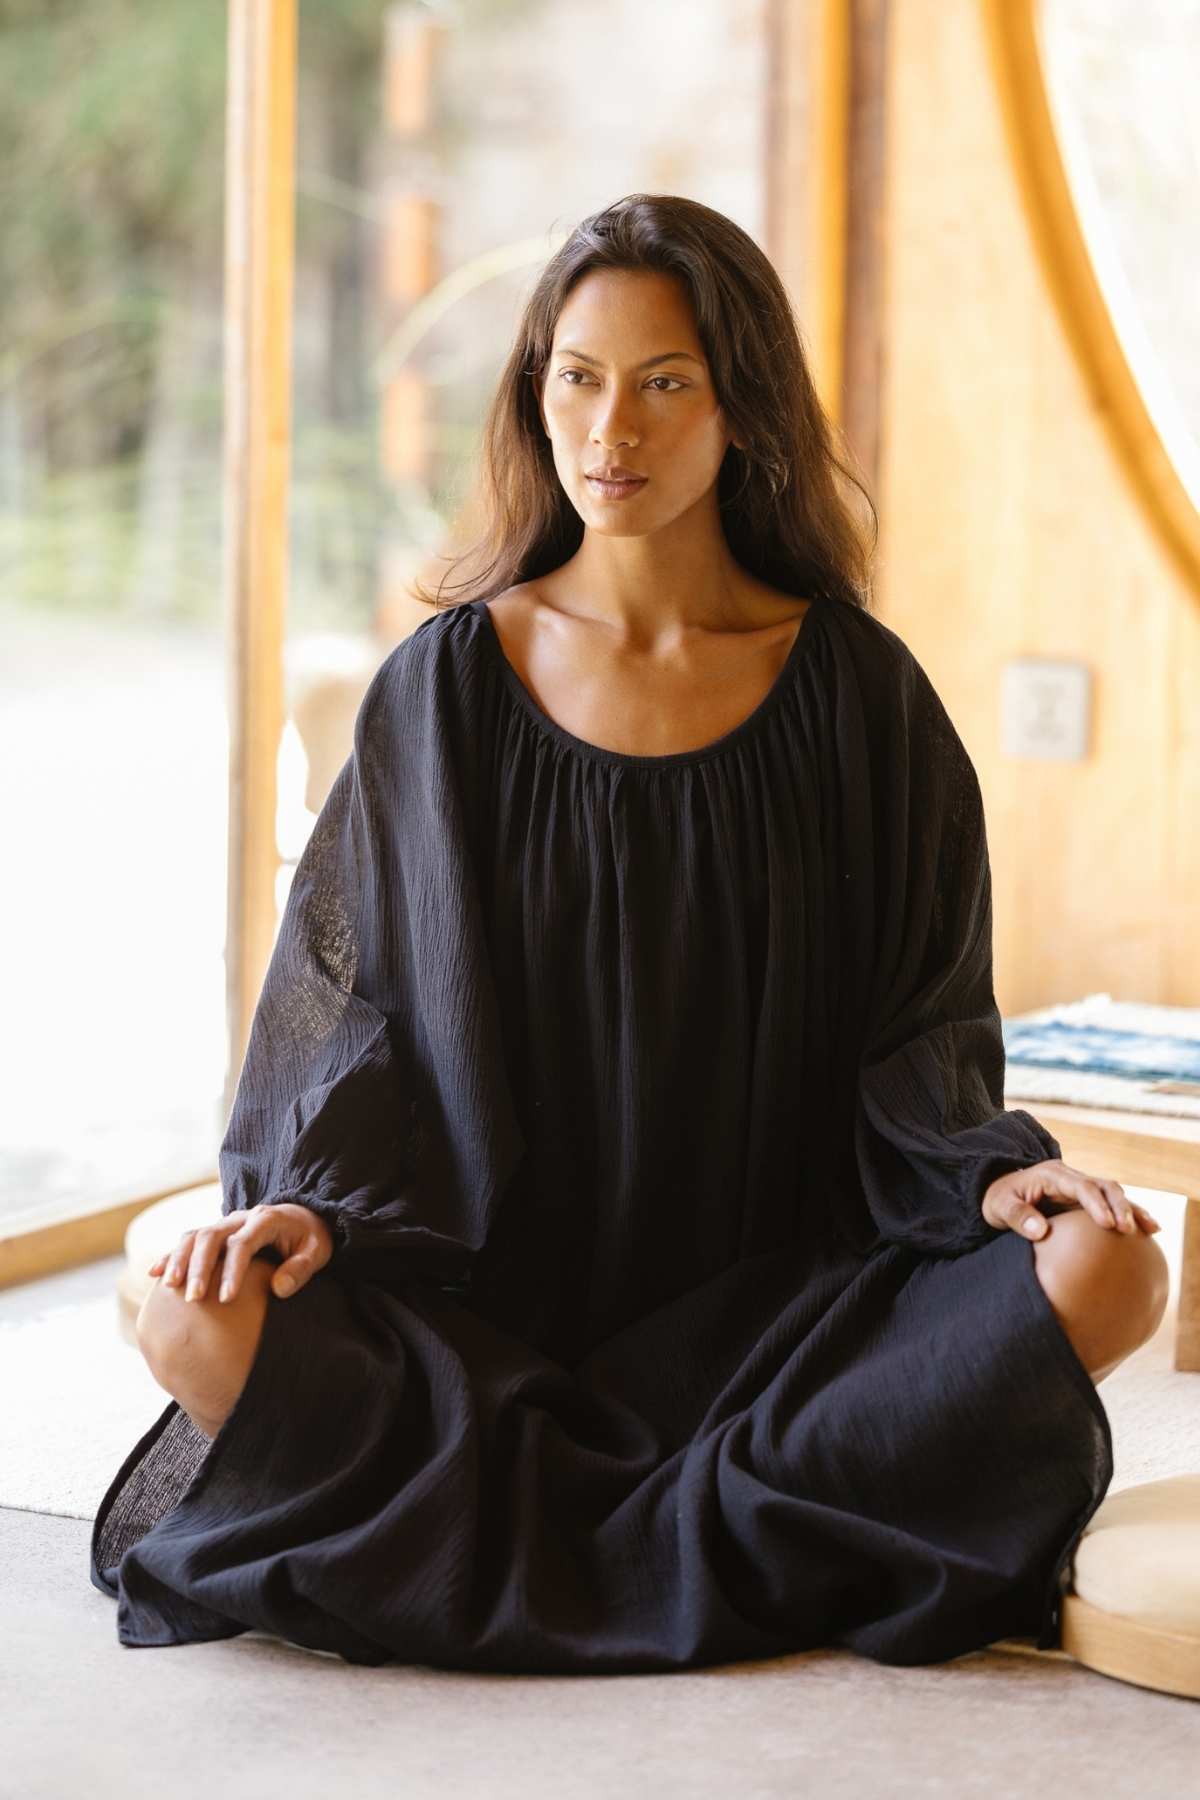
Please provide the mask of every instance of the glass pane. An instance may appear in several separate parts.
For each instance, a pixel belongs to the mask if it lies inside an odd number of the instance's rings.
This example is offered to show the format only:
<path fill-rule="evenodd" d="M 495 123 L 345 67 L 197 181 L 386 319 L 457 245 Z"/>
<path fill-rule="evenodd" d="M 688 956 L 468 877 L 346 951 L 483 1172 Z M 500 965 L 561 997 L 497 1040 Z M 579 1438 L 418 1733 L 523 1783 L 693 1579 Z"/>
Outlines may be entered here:
<path fill-rule="evenodd" d="M 1040 0 L 1038 18 L 1046 82 L 1065 164 L 1096 273 L 1145 402 L 1186 486 L 1200 506 L 1200 311 L 1195 302 L 1200 265 L 1200 144 L 1193 93 L 1200 64 L 1200 5 L 1159 0 Z"/>
<path fill-rule="evenodd" d="M 414 575 L 433 583 L 446 566 L 436 560 L 472 533 L 463 521 L 481 419 L 535 275 L 575 222 L 626 193 L 642 190 L 688 194 L 729 214 L 762 241 L 767 0 L 665 0 L 654 6 L 620 0 L 599 12 L 578 0 L 465 0 L 453 7 L 316 4 L 300 11 L 294 420 L 288 687 L 299 750 L 281 771 L 281 848 L 293 864 L 338 768 L 350 751 L 354 710 L 371 673 L 390 648 L 430 614 L 405 591 Z"/>
<path fill-rule="evenodd" d="M 9 832 L 3 899 L 7 1025 L 0 1048 L 0 1217 L 40 1216 L 193 1180 L 214 1168 L 224 1077 L 224 967 L 227 749 L 220 584 L 221 343 L 225 38 L 223 7 L 212 0 L 163 0 L 155 6 L 61 2 L 0 10 L 0 570 L 0 732 Z"/>

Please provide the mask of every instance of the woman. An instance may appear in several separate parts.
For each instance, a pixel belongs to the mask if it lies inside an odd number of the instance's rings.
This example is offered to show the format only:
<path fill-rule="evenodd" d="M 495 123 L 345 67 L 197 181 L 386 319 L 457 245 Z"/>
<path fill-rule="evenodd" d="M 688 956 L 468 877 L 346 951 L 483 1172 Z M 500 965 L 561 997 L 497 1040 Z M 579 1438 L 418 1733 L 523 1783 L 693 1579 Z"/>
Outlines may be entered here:
<path fill-rule="evenodd" d="M 724 216 L 685 198 L 633 195 L 584 222 L 550 261 L 531 295 L 486 425 L 484 468 L 493 509 L 482 570 L 387 657 L 363 697 L 353 744 L 297 867 L 221 1152 L 222 1222 L 183 1235 L 139 1317 L 139 1342 L 172 1403 L 128 1455 L 102 1502 L 92 1538 L 92 1581 L 119 1600 L 118 1637 L 134 1646 L 265 1631 L 357 1661 L 539 1671 L 653 1671 L 839 1644 L 887 1663 L 937 1662 L 1019 1632 L 1053 1646 L 1070 1553 L 1112 1479 L 1111 1430 L 1094 1384 L 1156 1328 L 1166 1293 L 1155 1222 L 1113 1182 L 1064 1166 L 1057 1142 L 1028 1112 L 1003 1110 L 1003 1042 L 992 988 L 990 879 L 979 782 L 949 717 L 911 651 L 866 608 L 867 559 L 783 287 L 754 241 Z"/>

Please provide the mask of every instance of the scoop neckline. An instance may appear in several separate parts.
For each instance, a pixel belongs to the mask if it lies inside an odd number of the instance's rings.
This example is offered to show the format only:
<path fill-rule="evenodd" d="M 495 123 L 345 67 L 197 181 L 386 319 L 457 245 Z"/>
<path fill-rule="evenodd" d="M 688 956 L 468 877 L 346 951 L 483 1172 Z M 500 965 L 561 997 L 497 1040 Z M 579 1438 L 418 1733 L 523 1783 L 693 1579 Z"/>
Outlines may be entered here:
<path fill-rule="evenodd" d="M 777 706 L 811 636 L 810 627 L 821 603 L 819 597 L 810 600 L 781 669 L 762 699 L 738 724 L 707 744 L 676 752 L 655 755 L 625 752 L 592 743 L 570 732 L 547 714 L 521 679 L 505 651 L 486 600 L 482 598 L 468 603 L 471 611 L 480 619 L 498 670 L 511 694 L 546 735 L 565 747 L 591 759 L 613 765 L 641 768 L 667 768 L 690 764 L 714 757 L 743 742 Z"/>

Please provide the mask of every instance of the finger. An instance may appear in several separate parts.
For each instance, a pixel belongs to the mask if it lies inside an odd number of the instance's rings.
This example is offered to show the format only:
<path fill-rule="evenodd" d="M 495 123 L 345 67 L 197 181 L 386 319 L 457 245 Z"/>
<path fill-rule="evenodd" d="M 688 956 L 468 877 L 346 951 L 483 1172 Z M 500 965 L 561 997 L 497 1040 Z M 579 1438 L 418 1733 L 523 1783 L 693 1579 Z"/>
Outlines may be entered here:
<path fill-rule="evenodd" d="M 1097 1178 L 1097 1183 L 1104 1192 L 1109 1208 L 1115 1220 L 1117 1229 L 1129 1236 L 1137 1231 L 1137 1224 L 1133 1211 L 1132 1204 L 1128 1199 L 1122 1186 L 1113 1180 Z"/>
<path fill-rule="evenodd" d="M 208 1289 L 214 1267 L 223 1249 L 225 1240 L 229 1234 L 223 1224 L 198 1228 L 195 1232 L 188 1274 L 186 1293 L 186 1300 L 203 1300 Z"/>
<path fill-rule="evenodd" d="M 188 1267 L 194 1232 L 190 1230 L 184 1233 L 174 1251 L 170 1252 L 163 1278 L 165 1284 L 175 1286 L 181 1284 Z"/>
<path fill-rule="evenodd" d="M 1130 1204 L 1139 1228 L 1148 1235 L 1160 1231 L 1162 1226 L 1146 1209 L 1136 1202 L 1131 1202 Z"/>
<path fill-rule="evenodd" d="M 266 1208 L 261 1214 L 251 1213 L 241 1214 L 243 1221 L 226 1238 L 220 1278 L 219 1301 L 226 1301 L 235 1298 L 241 1287 L 247 1267 L 262 1246 L 272 1240 L 272 1225 Z"/>
<path fill-rule="evenodd" d="M 238 1234 L 236 1233 L 226 1239 L 219 1277 L 218 1301 L 224 1303 L 235 1298 L 242 1284 L 245 1267 L 245 1257 Z"/>
<path fill-rule="evenodd" d="M 1006 1222 L 1010 1228 L 1019 1232 L 1024 1236 L 1038 1238 L 1044 1235 L 1048 1228 L 1047 1219 L 1037 1208 L 1015 1201 L 1007 1215 Z"/>
<path fill-rule="evenodd" d="M 1117 1221 L 1104 1189 L 1110 1186 L 1116 1189 L 1118 1184 L 1104 1181 L 1064 1165 L 1062 1172 L 1058 1178 L 1061 1191 L 1075 1198 L 1080 1206 L 1101 1226 L 1110 1230 L 1116 1229 Z"/>
<path fill-rule="evenodd" d="M 271 1279 L 271 1292 L 281 1299 L 288 1298 L 305 1284 L 314 1272 L 315 1260 L 311 1252 L 301 1251 L 289 1257 L 279 1265 Z"/>

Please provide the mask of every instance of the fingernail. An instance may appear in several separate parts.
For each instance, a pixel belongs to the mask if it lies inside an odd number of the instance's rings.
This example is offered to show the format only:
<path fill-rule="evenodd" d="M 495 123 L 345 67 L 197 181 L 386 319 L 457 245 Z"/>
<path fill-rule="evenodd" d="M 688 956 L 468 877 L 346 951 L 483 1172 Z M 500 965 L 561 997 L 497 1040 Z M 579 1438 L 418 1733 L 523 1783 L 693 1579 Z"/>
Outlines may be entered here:
<path fill-rule="evenodd" d="M 1025 1221 L 1024 1228 L 1029 1235 L 1034 1236 L 1039 1235 L 1042 1229 L 1042 1223 L 1039 1219 L 1030 1218 Z"/>
<path fill-rule="evenodd" d="M 282 1297 L 286 1297 L 291 1295 L 295 1288 L 295 1282 L 292 1277 L 285 1275 L 279 1279 L 276 1292 Z"/>
<path fill-rule="evenodd" d="M 221 1301 L 228 1301 L 231 1291 L 229 1283 L 225 1283 L 220 1287 L 219 1297 Z"/>

